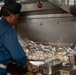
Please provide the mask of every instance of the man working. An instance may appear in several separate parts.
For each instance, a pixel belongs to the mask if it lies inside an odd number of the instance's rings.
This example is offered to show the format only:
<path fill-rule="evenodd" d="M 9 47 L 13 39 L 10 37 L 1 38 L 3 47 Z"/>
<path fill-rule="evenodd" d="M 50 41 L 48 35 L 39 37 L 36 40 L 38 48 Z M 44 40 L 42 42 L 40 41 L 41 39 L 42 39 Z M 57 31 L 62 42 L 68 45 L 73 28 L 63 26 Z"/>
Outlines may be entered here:
<path fill-rule="evenodd" d="M 10 62 L 12 59 L 20 66 L 29 66 L 33 69 L 35 70 L 33 71 L 37 71 L 38 69 L 38 67 L 34 65 L 31 64 L 28 60 L 24 51 L 21 46 L 19 42 L 15 31 L 15 30 L 11 27 L 15 25 L 19 17 L 19 14 L 21 9 L 21 5 L 18 3 L 12 0 L 5 0 L 5 4 L 3 5 L 1 9 L 1 13 L 0 16 L 2 16 L 1 20 L 0 21 L 0 75 L 7 75 L 7 69 L 6 71 L 7 66 Z"/>

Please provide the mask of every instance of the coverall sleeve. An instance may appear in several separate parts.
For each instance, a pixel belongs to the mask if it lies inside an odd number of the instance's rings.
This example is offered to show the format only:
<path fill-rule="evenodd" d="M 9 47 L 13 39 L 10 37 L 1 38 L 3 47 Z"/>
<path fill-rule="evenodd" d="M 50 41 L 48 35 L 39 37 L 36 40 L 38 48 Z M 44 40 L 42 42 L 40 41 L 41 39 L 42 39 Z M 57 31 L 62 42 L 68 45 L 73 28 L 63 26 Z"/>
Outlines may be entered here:
<path fill-rule="evenodd" d="M 9 29 L 5 31 L 2 35 L 1 39 L 3 46 L 7 49 L 14 61 L 16 61 L 20 66 L 24 66 L 24 65 L 28 60 L 26 54 L 22 48 L 18 40 L 15 30 L 12 28 L 13 29 Z"/>

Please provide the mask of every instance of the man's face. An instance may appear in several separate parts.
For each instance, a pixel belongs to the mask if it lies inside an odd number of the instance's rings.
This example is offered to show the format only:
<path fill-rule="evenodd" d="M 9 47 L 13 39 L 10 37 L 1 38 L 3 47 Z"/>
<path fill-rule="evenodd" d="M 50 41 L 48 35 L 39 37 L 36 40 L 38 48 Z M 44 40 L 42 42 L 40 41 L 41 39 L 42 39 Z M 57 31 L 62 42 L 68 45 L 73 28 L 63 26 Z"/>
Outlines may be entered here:
<path fill-rule="evenodd" d="M 18 22 L 19 14 L 14 14 L 16 15 L 12 14 L 11 13 L 10 24 L 13 26 Z"/>

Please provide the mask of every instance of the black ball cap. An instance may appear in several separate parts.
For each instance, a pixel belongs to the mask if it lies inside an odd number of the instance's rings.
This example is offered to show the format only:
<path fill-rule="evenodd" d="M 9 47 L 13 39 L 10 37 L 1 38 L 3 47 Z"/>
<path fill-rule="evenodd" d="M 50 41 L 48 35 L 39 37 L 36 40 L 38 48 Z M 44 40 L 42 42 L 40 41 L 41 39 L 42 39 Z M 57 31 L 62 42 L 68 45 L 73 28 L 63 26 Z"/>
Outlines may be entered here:
<path fill-rule="evenodd" d="M 20 12 L 22 6 L 20 6 L 22 5 L 14 1 L 10 1 L 12 2 L 8 2 L 4 4 L 2 8 L 4 8 L 10 11 L 15 14 L 21 13 Z"/>

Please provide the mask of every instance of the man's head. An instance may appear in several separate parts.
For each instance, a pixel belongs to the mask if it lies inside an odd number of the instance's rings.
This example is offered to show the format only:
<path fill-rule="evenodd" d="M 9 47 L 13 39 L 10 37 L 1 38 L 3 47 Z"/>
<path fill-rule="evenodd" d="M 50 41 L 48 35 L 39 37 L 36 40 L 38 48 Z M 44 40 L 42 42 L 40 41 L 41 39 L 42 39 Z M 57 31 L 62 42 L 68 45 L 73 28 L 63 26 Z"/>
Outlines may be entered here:
<path fill-rule="evenodd" d="M 1 13 L 7 20 L 9 24 L 13 26 L 13 24 L 14 26 L 17 21 L 19 17 L 19 14 L 21 9 L 21 5 L 18 3 L 14 1 L 11 1 L 12 2 L 8 2 L 3 5 L 1 9 Z M 9 0 L 9 1 L 10 1 L 10 0 Z"/>

